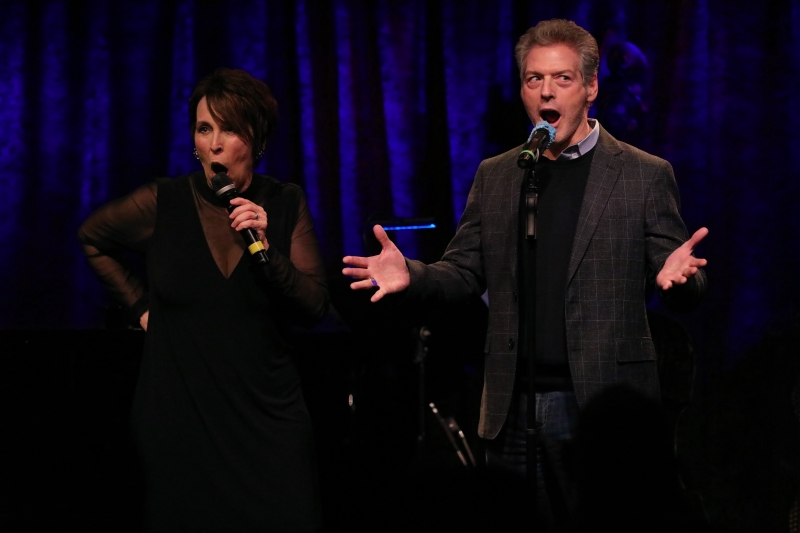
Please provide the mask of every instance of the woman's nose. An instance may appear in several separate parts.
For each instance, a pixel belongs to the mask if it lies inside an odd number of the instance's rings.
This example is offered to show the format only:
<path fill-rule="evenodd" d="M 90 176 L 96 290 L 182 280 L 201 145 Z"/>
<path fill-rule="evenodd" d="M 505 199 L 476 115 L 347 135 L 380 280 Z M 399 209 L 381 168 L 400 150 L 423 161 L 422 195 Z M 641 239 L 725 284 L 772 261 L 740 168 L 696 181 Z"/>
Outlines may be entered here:
<path fill-rule="evenodd" d="M 217 133 L 215 133 L 212 138 L 211 141 L 210 146 L 211 150 L 215 153 L 219 153 L 222 149 L 222 147 L 221 136 Z"/>

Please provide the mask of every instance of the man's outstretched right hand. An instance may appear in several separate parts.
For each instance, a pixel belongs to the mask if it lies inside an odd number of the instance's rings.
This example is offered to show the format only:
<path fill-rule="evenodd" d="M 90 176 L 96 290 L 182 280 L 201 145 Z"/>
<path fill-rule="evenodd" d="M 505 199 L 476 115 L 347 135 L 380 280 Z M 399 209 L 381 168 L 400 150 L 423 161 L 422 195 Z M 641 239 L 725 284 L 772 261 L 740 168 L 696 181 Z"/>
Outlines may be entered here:
<path fill-rule="evenodd" d="M 357 279 L 350 285 L 352 289 L 378 289 L 371 297 L 371 302 L 376 302 L 388 294 L 400 292 L 408 288 L 410 281 L 410 275 L 403 256 L 401 252 L 389 238 L 383 228 L 376 224 L 373 228 L 374 235 L 382 246 L 381 254 L 369 257 L 347 256 L 343 258 L 343 263 L 351 266 L 343 268 L 342 274 Z"/>

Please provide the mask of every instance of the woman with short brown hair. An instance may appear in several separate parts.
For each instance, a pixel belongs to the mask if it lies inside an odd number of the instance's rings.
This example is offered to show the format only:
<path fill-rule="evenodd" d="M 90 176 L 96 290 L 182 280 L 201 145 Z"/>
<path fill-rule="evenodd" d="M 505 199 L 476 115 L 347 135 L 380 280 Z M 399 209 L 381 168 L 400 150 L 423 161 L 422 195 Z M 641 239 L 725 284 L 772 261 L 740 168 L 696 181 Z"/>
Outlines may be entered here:
<path fill-rule="evenodd" d="M 329 298 L 309 211 L 301 188 L 252 172 L 277 121 L 277 105 L 267 86 L 244 71 L 221 69 L 201 81 L 193 92 L 189 108 L 195 152 L 203 170 L 173 179 L 160 179 L 98 209 L 82 226 L 79 233 L 87 258 L 108 290 L 131 310 L 147 333 L 132 415 L 132 425 L 145 480 L 145 526 L 151 531 L 315 531 L 320 520 L 312 462 L 311 427 L 287 335 L 293 324 L 314 322 L 326 312 Z M 133 249 L 146 255 L 148 288 L 117 257 L 121 249 Z M 240 194 L 229 203 L 216 197 L 211 179 L 224 172 Z M 266 267 L 251 260 L 240 231 L 253 230 L 267 259 Z"/>

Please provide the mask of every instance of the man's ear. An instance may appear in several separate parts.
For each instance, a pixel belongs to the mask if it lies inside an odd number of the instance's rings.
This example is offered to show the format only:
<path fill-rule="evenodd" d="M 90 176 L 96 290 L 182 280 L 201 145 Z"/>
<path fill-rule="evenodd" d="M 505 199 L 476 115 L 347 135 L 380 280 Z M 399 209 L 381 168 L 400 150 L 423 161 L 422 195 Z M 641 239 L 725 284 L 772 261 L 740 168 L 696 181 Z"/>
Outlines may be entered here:
<path fill-rule="evenodd" d="M 597 74 L 595 74 L 590 82 L 587 86 L 587 101 L 590 105 L 594 102 L 597 97 L 598 91 L 598 83 Z"/>

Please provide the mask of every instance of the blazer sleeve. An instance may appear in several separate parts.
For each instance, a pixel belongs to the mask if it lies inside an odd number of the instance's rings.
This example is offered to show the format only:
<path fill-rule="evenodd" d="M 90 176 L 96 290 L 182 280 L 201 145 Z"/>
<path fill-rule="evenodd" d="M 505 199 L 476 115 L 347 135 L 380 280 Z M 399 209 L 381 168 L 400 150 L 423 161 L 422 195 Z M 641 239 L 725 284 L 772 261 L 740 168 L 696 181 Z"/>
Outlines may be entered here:
<path fill-rule="evenodd" d="M 689 236 L 680 214 L 680 198 L 678 188 L 671 165 L 663 160 L 656 170 L 646 198 L 645 213 L 645 231 L 648 272 L 648 284 L 654 284 L 658 273 L 671 253 L 687 241 Z M 689 312 L 698 305 L 707 290 L 707 277 L 703 270 L 699 269 L 696 275 L 689 279 L 686 284 L 673 286 L 669 291 L 658 291 L 663 303 L 671 310 L 682 312 Z"/>
<path fill-rule="evenodd" d="M 461 301 L 473 296 L 479 296 L 485 291 L 486 285 L 481 237 L 482 213 L 482 194 L 484 182 L 486 178 L 486 160 L 479 165 L 469 194 L 464 212 L 461 217 L 455 235 L 448 245 L 442 259 L 428 266 L 417 260 L 406 260 L 410 275 L 410 284 L 406 299 L 416 302 L 449 303 Z"/>

